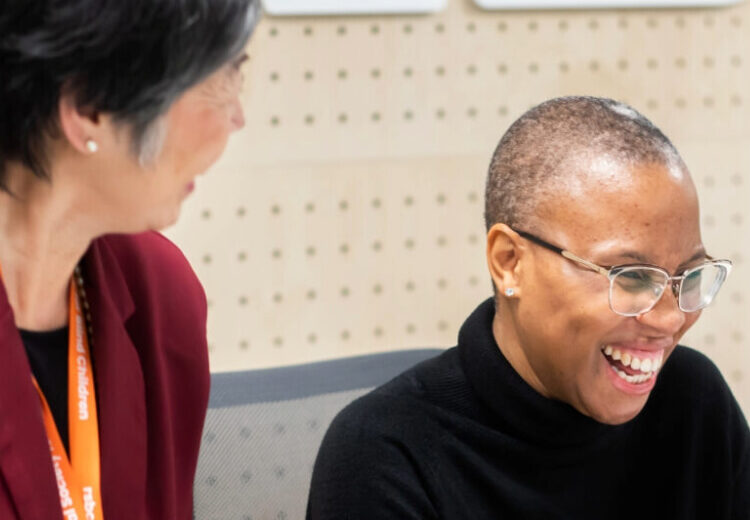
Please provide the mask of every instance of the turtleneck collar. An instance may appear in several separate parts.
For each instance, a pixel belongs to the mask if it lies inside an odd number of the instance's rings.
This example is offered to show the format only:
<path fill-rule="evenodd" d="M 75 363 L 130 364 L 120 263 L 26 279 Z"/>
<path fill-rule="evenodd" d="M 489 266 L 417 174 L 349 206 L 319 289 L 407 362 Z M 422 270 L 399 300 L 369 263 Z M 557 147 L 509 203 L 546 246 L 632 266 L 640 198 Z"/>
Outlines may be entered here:
<path fill-rule="evenodd" d="M 461 362 L 469 384 L 482 402 L 490 409 L 501 427 L 510 431 L 515 435 L 534 444 L 552 446 L 588 446 L 594 448 L 602 442 L 606 443 L 612 436 L 630 429 L 629 423 L 617 426 L 605 425 L 585 416 L 566 403 L 544 397 L 523 380 L 503 355 L 495 339 L 492 326 L 495 313 L 494 300 L 490 298 L 481 304 L 464 323 L 459 333 L 458 346 Z"/>

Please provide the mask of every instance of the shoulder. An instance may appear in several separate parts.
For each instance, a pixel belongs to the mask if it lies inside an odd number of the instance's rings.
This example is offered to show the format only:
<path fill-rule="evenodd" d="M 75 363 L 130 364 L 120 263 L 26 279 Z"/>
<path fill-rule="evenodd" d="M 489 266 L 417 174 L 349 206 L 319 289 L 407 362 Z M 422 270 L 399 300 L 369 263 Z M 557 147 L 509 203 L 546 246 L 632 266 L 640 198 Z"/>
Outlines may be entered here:
<path fill-rule="evenodd" d="M 117 263 L 126 283 L 136 299 L 136 306 L 144 303 L 144 295 L 160 300 L 179 301 L 186 305 L 192 302 L 198 305 L 205 304 L 205 295 L 202 287 L 190 264 L 177 246 L 158 232 L 147 232 L 133 235 L 107 235 L 96 240 L 94 245 L 111 257 L 110 261 Z"/>

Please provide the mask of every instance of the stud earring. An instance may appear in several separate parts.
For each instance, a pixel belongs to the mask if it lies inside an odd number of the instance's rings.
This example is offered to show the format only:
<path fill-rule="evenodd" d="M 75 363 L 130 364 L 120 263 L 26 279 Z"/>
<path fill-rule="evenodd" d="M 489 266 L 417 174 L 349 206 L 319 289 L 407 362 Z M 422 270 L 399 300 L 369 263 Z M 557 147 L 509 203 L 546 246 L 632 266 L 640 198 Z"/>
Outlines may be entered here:
<path fill-rule="evenodd" d="M 87 150 L 92 154 L 97 153 L 99 148 L 97 143 L 92 139 L 88 139 L 85 144 Z"/>
<path fill-rule="evenodd" d="M 505 295 L 508 297 L 513 297 L 515 293 L 515 290 L 512 288 L 507 288 L 505 291 Z"/>

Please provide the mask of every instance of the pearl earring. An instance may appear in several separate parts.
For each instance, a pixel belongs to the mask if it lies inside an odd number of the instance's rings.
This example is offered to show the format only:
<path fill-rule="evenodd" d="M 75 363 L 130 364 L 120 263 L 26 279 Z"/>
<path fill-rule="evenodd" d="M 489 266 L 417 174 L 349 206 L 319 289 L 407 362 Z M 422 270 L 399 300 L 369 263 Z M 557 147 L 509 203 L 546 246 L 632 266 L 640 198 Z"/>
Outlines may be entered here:
<path fill-rule="evenodd" d="M 515 290 L 512 288 L 507 288 L 505 291 L 505 295 L 508 297 L 513 297 L 515 293 Z"/>
<path fill-rule="evenodd" d="M 97 152 L 98 152 L 99 148 L 97 143 L 92 139 L 88 139 L 85 144 L 86 148 L 89 152 L 93 154 Z"/>

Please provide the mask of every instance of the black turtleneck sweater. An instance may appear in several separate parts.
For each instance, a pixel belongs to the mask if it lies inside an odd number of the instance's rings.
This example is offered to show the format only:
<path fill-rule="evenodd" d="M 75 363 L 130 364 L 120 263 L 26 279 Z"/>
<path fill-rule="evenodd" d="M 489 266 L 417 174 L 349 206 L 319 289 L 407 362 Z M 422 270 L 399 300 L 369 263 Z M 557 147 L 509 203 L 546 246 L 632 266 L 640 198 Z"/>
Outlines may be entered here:
<path fill-rule="evenodd" d="M 492 333 L 494 306 L 488 299 L 468 319 L 460 331 L 458 346 L 413 368 L 345 408 L 332 423 L 316 461 L 308 507 L 307 520 L 447 520 L 560 519 L 583 520 L 647 519 L 750 520 L 750 431 L 738 405 L 716 367 L 704 355 L 685 347 L 677 347 L 665 365 L 645 407 L 635 419 L 618 426 L 603 425 L 582 415 L 568 405 L 542 397 L 522 380 L 498 349 Z"/>

